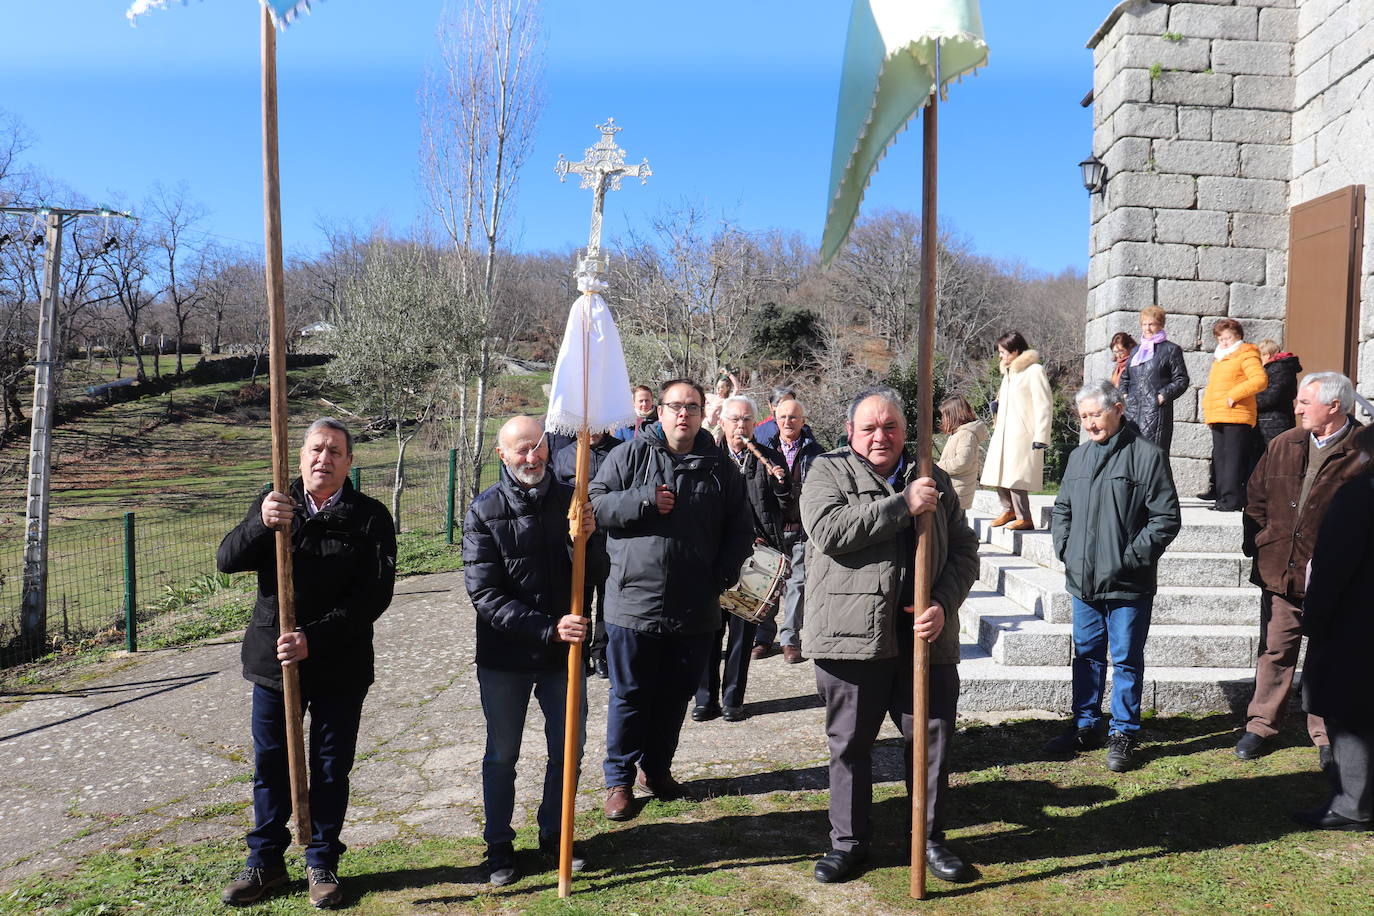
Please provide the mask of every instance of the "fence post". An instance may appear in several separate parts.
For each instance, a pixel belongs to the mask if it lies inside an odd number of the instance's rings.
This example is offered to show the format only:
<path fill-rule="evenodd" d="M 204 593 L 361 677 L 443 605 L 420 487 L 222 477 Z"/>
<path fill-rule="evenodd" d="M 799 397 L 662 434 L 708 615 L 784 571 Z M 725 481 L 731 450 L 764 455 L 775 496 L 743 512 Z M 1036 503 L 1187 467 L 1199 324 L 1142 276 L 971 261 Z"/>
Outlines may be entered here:
<path fill-rule="evenodd" d="M 449 452 L 446 523 L 446 534 L 447 544 L 452 545 L 454 540 L 455 491 L 457 467 L 457 448 L 451 448 Z"/>
<path fill-rule="evenodd" d="M 125 588 L 125 615 L 127 650 L 132 653 L 137 651 L 136 584 L 135 515 L 133 511 L 124 513 L 124 566 Z"/>
<path fill-rule="evenodd" d="M 354 466 L 351 471 L 352 484 L 356 492 L 361 492 L 361 484 L 360 467 Z"/>

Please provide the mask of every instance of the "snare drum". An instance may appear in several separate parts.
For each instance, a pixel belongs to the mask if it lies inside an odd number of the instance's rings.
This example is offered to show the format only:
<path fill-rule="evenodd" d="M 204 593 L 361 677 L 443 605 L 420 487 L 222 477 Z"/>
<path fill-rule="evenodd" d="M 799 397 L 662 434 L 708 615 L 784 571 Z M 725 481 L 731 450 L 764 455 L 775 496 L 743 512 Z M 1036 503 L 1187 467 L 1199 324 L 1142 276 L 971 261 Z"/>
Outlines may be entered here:
<path fill-rule="evenodd" d="M 737 586 L 722 594 L 720 604 L 723 609 L 749 622 L 757 624 L 762 622 L 775 614 L 784 590 L 786 581 L 791 572 L 791 564 L 787 555 L 764 545 L 755 545 L 752 556 L 743 563 Z"/>

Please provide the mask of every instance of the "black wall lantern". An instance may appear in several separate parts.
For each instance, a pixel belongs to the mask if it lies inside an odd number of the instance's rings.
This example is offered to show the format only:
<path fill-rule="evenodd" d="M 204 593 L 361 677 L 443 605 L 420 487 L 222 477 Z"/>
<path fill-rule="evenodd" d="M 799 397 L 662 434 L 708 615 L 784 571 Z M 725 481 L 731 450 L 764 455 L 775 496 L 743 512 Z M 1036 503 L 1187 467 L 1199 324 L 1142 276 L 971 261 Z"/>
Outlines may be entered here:
<path fill-rule="evenodd" d="M 1091 156 L 1079 163 L 1082 174 L 1083 185 L 1090 194 L 1099 192 L 1104 189 L 1106 180 L 1106 165 L 1095 156 Z"/>

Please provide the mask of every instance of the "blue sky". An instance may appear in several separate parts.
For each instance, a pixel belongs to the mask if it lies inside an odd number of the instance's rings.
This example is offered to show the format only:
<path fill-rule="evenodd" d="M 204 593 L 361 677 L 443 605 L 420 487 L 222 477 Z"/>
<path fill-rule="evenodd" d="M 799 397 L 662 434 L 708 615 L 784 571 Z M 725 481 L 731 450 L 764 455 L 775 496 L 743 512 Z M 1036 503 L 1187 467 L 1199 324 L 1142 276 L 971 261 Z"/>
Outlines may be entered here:
<path fill-rule="evenodd" d="M 727 214 L 749 229 L 787 228 L 818 244 L 824 212 L 836 98 L 849 4 L 846 0 L 750 0 L 606 4 L 614 12 L 597 21 L 583 0 L 545 0 L 548 37 L 546 104 L 535 147 L 521 179 L 514 246 L 526 251 L 584 244 L 591 194 L 558 181 L 552 168 L 560 152 L 576 160 L 598 137 L 593 126 L 614 115 L 631 162 L 647 156 L 655 174 L 645 187 L 633 181 L 609 198 L 607 236 L 643 226 L 657 208 L 690 199 Z M 134 204 L 157 182 L 187 182 L 191 196 L 211 210 L 203 228 L 226 241 L 261 246 L 262 230 L 257 4 L 251 0 L 202 0 L 150 14 L 131 29 L 122 15 L 128 0 L 11 1 L 2 7 L 7 52 L 0 59 L 0 108 L 21 118 L 35 137 L 25 159 L 97 202 L 123 196 Z M 954 86 L 941 114 L 941 218 L 971 239 L 977 251 L 1049 271 L 1087 265 L 1088 200 L 1075 165 L 1090 150 L 1091 117 L 1078 103 L 1092 85 L 1092 62 L 1084 43 L 1113 7 L 1114 0 L 1031 3 L 1021 0 L 983 0 L 981 7 L 992 56 L 988 68 Z M 419 120 L 416 95 L 424 66 L 433 58 L 440 0 L 327 0 L 278 38 L 284 229 L 288 251 L 309 255 L 321 246 L 320 221 L 383 222 L 400 231 L 413 225 L 424 208 L 418 165 Z M 892 147 L 865 200 L 865 211 L 887 206 L 919 209 L 921 142 L 918 122 Z"/>

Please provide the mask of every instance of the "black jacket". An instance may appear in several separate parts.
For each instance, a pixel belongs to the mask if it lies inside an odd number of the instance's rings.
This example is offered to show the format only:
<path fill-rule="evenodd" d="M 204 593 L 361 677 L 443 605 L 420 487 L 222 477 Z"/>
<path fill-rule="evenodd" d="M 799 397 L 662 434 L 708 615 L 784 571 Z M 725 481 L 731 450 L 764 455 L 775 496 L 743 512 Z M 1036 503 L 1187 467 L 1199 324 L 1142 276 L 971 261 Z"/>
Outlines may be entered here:
<path fill-rule="evenodd" d="M 746 451 L 741 471 L 744 477 L 751 513 L 755 539 L 761 539 L 770 547 L 781 550 L 784 544 L 784 526 L 787 514 L 792 511 L 794 492 L 790 477 L 780 481 L 751 453 Z M 771 463 L 786 470 L 786 459 L 773 449 L 755 443 L 761 454 Z M 728 443 L 724 448 L 729 459 L 739 464 L 733 455 L 728 453 Z"/>
<path fill-rule="evenodd" d="M 1070 454 L 1052 514 L 1052 535 L 1057 557 L 1064 563 L 1067 591 L 1085 601 L 1128 600 L 1154 595 L 1157 590 L 1156 568 L 1161 555 L 1181 529 L 1181 513 L 1166 454 L 1158 446 L 1139 435 L 1131 422 L 1125 421 L 1120 431 L 1103 445 L 1085 441 Z"/>
<path fill-rule="evenodd" d="M 1122 373 L 1119 387 L 1126 399 L 1126 417 L 1137 425 L 1141 436 L 1169 452 L 1173 429 L 1173 402 L 1189 388 L 1190 380 L 1181 348 L 1171 341 L 1165 340 L 1156 345 L 1153 357 L 1147 362 L 1134 366 L 1128 365 Z M 1158 395 L 1164 395 L 1164 404 L 1158 404 Z"/>
<path fill-rule="evenodd" d="M 687 455 L 672 455 L 666 447 L 660 423 L 652 425 L 633 440 L 612 451 L 589 488 L 598 526 L 607 532 L 610 564 L 605 611 L 606 622 L 653 634 L 702 634 L 715 632 L 720 627 L 719 595 L 737 581 L 741 566 L 752 550 L 753 528 L 742 475 L 705 431 L 700 431 Z M 676 495 L 676 506 L 665 516 L 656 509 L 656 486 L 668 485 Z"/>
<path fill-rule="evenodd" d="M 569 612 L 571 600 L 572 549 L 567 515 L 574 489 L 549 474 L 533 491 L 518 484 L 502 465 L 497 482 L 476 497 L 465 516 L 463 542 L 464 582 L 476 611 L 477 665 L 506 671 L 565 667 L 568 645 L 554 640 L 557 620 Z M 588 545 L 587 583 L 604 574 L 604 558 L 596 537 Z"/>
<path fill-rule="evenodd" d="M 1348 729 L 1366 730 L 1374 725 L 1374 672 L 1369 663 L 1370 646 L 1374 644 L 1374 497 L 1374 478 L 1366 472 L 1346 482 L 1337 492 L 1321 524 L 1303 604 L 1302 632 L 1310 638 L 1303 674 L 1304 708 L 1313 714 L 1334 719 Z"/>
<path fill-rule="evenodd" d="M 1272 360 L 1264 366 L 1268 381 L 1267 388 L 1255 395 L 1258 413 L 1257 425 L 1266 446 L 1274 437 L 1296 426 L 1293 403 L 1297 396 L 1299 374 L 1303 371 L 1298 356 L 1290 354 L 1279 359 Z"/>
<path fill-rule="evenodd" d="M 575 485 L 577 449 L 576 439 L 571 443 L 560 448 L 551 461 L 551 467 L 555 477 L 560 481 L 571 486 Z M 591 445 L 589 459 L 590 468 L 589 481 L 595 477 L 606 457 L 613 449 L 622 444 L 621 440 L 610 434 L 602 436 L 600 441 Z"/>
<path fill-rule="evenodd" d="M 308 697 L 312 691 L 336 692 L 366 689 L 374 680 L 373 624 L 392 600 L 395 575 L 396 545 L 394 525 L 388 510 L 378 501 L 357 492 L 347 480 L 338 502 L 307 519 L 301 509 L 292 522 L 292 564 L 297 626 L 307 636 L 308 656 L 300 665 L 302 689 Z M 276 658 L 276 641 L 279 635 L 274 531 L 261 522 L 261 505 L 267 494 L 265 490 L 253 503 L 243 521 L 225 536 L 217 552 L 217 568 L 224 573 L 256 571 L 258 583 L 256 605 L 241 648 L 244 677 L 255 683 L 281 690 L 281 667 Z M 299 506 L 305 506 L 305 494 L 299 477 L 290 485 L 290 494 Z"/>

